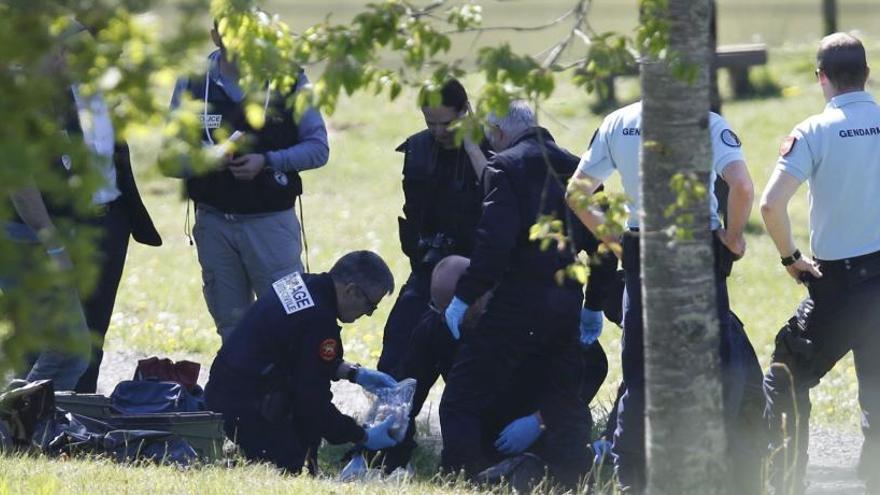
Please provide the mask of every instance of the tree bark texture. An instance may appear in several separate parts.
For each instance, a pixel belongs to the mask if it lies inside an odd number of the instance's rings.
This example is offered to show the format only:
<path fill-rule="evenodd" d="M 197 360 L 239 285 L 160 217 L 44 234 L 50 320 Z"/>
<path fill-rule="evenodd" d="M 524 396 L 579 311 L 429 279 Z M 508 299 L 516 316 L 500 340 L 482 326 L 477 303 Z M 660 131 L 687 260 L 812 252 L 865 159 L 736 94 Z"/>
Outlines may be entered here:
<path fill-rule="evenodd" d="M 670 186 L 670 179 L 677 173 L 694 173 L 699 182 L 708 186 L 711 158 L 708 118 L 710 101 L 709 72 L 713 53 L 709 52 L 710 0 L 668 0 L 669 51 L 678 53 L 685 62 L 698 67 L 696 79 L 690 82 L 674 76 L 668 62 L 645 57 L 640 71 L 643 96 L 640 235 L 645 344 L 647 458 L 648 464 L 648 492 L 652 494 L 725 494 L 724 461 L 725 444 L 720 373 L 720 345 L 714 279 L 712 242 L 708 224 L 709 199 L 706 194 L 685 209 L 694 215 L 691 240 L 677 240 L 672 232 L 676 219 L 665 215 L 666 208 L 675 202 L 677 195 Z"/>

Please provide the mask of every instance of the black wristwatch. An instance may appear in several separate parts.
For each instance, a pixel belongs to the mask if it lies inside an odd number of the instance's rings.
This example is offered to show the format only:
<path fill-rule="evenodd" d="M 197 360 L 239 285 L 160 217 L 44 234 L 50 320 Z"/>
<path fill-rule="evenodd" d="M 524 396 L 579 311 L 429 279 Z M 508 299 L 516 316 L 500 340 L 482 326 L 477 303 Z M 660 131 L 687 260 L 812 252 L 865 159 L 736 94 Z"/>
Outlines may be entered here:
<path fill-rule="evenodd" d="M 349 369 L 346 375 L 346 379 L 350 382 L 356 384 L 357 377 L 359 372 L 361 368 L 361 364 L 354 363 L 349 366 Z"/>
<path fill-rule="evenodd" d="M 781 258 L 781 262 L 783 266 L 789 266 L 793 264 L 798 260 L 801 259 L 801 252 L 796 249 L 790 256 Z"/>

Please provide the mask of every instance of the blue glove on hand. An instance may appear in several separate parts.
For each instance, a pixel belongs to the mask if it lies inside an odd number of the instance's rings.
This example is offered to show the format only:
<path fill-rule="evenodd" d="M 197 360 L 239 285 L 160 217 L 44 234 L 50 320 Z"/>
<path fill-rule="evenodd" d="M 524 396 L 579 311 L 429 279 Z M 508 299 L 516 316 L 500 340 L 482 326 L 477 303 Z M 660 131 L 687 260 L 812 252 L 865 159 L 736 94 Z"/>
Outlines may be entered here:
<path fill-rule="evenodd" d="M 610 456 L 612 452 L 612 443 L 609 441 L 604 439 L 600 439 L 593 442 L 592 445 L 595 456 L 594 459 L 594 464 L 599 465 L 604 463 L 606 456 Z"/>
<path fill-rule="evenodd" d="M 366 429 L 366 439 L 363 443 L 363 445 L 367 450 L 375 451 L 389 448 L 399 443 L 391 437 L 389 431 L 393 423 L 394 417 L 387 417 L 382 423 Z"/>
<path fill-rule="evenodd" d="M 459 340 L 460 336 L 460 326 L 468 309 L 469 305 L 464 302 L 457 297 L 454 297 L 445 311 L 445 319 L 450 332 L 454 340 Z"/>
<path fill-rule="evenodd" d="M 506 426 L 499 436 L 495 443 L 496 450 L 505 455 L 513 455 L 520 454 L 528 448 L 538 439 L 542 432 L 541 423 L 538 417 L 538 412 L 515 420 Z"/>
<path fill-rule="evenodd" d="M 375 394 L 379 390 L 396 386 L 397 385 L 397 381 L 389 375 L 382 372 L 364 368 L 362 368 L 357 371 L 356 380 L 355 378 L 356 383 L 368 391 Z"/>
<path fill-rule="evenodd" d="M 604 319 L 601 311 L 595 311 L 585 308 L 581 309 L 580 324 L 580 341 L 583 347 L 587 347 L 596 342 L 601 334 Z"/>

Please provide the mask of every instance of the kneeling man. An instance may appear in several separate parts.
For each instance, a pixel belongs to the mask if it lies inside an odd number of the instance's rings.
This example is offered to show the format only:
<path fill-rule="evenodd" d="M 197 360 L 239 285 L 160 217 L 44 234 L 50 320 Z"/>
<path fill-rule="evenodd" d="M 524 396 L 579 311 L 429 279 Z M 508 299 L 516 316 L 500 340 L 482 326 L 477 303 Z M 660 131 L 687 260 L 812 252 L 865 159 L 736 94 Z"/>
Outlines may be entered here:
<path fill-rule="evenodd" d="M 375 450 L 390 447 L 397 443 L 389 436 L 390 420 L 365 430 L 352 418 L 340 412 L 332 403 L 331 380 L 346 378 L 371 391 L 396 384 L 390 376 L 344 362 L 339 322 L 350 323 L 364 315 L 371 315 L 383 297 L 394 292 L 393 276 L 384 261 L 377 254 L 367 251 L 355 251 L 340 258 L 328 273 L 316 274 L 291 273 L 272 284 L 272 289 L 253 304 L 224 343 L 214 361 L 206 391 L 206 401 L 209 409 L 223 414 L 225 431 L 228 437 L 238 444 L 248 459 L 272 462 L 283 469 L 298 473 L 306 463 L 311 473 L 315 471 L 317 452 L 322 437 L 333 444 L 351 442 Z"/>

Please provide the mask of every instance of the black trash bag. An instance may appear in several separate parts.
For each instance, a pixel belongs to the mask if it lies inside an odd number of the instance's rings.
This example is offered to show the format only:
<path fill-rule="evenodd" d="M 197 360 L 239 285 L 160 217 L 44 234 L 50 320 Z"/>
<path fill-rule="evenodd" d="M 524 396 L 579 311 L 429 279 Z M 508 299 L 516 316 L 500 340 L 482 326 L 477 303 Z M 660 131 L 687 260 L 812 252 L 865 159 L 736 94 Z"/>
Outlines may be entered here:
<path fill-rule="evenodd" d="M 30 383 L 16 383 L 14 387 L 9 387 L 6 392 L 0 394 L 0 419 L 6 426 L 6 443 L 18 446 L 27 446 L 38 425 L 48 417 L 52 417 L 55 411 L 54 388 L 51 380 L 41 380 Z"/>
<path fill-rule="evenodd" d="M 197 459 L 198 455 L 188 442 L 176 434 L 162 431 L 142 430 L 114 430 L 107 433 L 103 438 L 103 448 L 106 453 L 113 455 L 118 462 L 130 462 L 136 460 L 147 460 L 158 463 L 168 463 L 183 466 L 189 465 Z"/>
<path fill-rule="evenodd" d="M 178 382 L 136 381 L 121 381 L 115 388 L 110 397 L 114 408 L 124 415 L 156 413 L 185 412 L 196 412 L 205 410 L 204 401 L 201 388 L 196 385 L 192 394 L 186 388 Z"/>
<path fill-rule="evenodd" d="M 190 444 L 177 435 L 166 431 L 142 430 L 119 430 L 106 423 L 85 416 L 59 411 L 53 417 L 45 419 L 37 428 L 32 440 L 33 446 L 48 455 L 104 454 L 109 456 L 118 462 L 131 462 L 137 460 L 145 460 L 160 463 L 168 463 L 187 466 L 197 459 L 197 454 Z"/>

